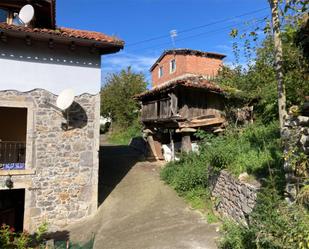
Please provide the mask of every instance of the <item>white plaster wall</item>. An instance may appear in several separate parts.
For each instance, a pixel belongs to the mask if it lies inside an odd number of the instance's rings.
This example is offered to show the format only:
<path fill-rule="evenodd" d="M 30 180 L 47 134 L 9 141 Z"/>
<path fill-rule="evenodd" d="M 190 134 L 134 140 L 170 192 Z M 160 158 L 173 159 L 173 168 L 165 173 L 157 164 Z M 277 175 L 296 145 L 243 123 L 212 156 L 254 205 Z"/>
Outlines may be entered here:
<path fill-rule="evenodd" d="M 76 95 L 84 93 L 96 94 L 100 91 L 101 81 L 101 62 L 100 55 L 91 53 L 89 49 L 78 47 L 73 51 L 67 46 L 55 43 L 54 48 L 49 48 L 47 42 L 33 41 L 31 46 L 26 45 L 25 41 L 11 38 L 9 36 L 8 43 L 0 43 L 0 90 L 16 90 L 24 92 L 39 88 L 47 90 L 55 94 L 59 94 L 65 88 L 74 88 Z"/>

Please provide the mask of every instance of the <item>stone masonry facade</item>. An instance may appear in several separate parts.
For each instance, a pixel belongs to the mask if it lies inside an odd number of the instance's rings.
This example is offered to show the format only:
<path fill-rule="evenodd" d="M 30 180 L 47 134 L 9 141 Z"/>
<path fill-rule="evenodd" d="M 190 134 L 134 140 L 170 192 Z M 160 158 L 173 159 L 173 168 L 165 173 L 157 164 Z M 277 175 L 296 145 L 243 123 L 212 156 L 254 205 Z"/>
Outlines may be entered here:
<path fill-rule="evenodd" d="M 260 186 L 258 183 L 250 184 L 242 180 L 237 179 L 225 170 L 222 170 L 219 174 L 211 179 L 212 191 L 211 190 L 212 196 L 216 198 L 216 209 L 222 216 L 230 218 L 239 223 L 246 224 L 248 216 L 253 209 L 256 203 L 257 194 L 259 190 Z"/>
<path fill-rule="evenodd" d="M 5 91 L 0 91 L 0 107 L 20 107 L 27 108 L 28 115 L 27 120 L 26 163 L 26 169 L 9 172 L 1 169 L 0 176 L 0 190 L 7 189 L 4 184 L 6 178 L 11 174 L 14 185 L 12 189 L 25 189 L 24 229 L 33 232 L 42 222 L 47 222 L 50 231 L 60 230 L 66 226 L 94 213 L 97 209 L 98 187 L 98 171 L 99 131 L 100 95 L 84 94 L 76 97 L 74 103 L 69 109 L 69 126 L 66 130 L 62 124 L 67 121 L 63 114 L 54 107 L 57 96 L 40 88 L 29 92 Z"/>
<path fill-rule="evenodd" d="M 287 183 L 286 188 L 286 192 L 290 196 L 287 196 L 290 201 L 295 201 L 298 191 L 303 187 L 302 176 L 297 174 L 297 170 L 293 164 L 293 159 L 297 158 L 302 153 L 308 157 L 309 155 L 309 115 L 289 115 L 285 122 L 285 126 L 283 130 L 283 136 L 285 143 L 285 158 L 284 167 L 286 175 L 286 179 Z"/>

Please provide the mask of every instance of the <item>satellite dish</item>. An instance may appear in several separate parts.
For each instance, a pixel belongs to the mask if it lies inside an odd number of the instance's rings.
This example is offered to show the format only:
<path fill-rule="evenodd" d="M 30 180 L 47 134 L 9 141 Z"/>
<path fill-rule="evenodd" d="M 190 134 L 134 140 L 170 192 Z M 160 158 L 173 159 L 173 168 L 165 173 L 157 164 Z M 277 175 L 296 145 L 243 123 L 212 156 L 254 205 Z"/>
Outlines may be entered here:
<path fill-rule="evenodd" d="M 21 21 L 26 25 L 28 25 L 32 20 L 34 16 L 34 9 L 32 5 L 28 4 L 23 7 L 22 8 L 20 11 L 18 16 Z"/>
<path fill-rule="evenodd" d="M 66 89 L 62 91 L 58 97 L 56 103 L 57 107 L 63 111 L 64 111 L 69 108 L 72 104 L 74 100 L 75 94 L 73 89 Z"/>

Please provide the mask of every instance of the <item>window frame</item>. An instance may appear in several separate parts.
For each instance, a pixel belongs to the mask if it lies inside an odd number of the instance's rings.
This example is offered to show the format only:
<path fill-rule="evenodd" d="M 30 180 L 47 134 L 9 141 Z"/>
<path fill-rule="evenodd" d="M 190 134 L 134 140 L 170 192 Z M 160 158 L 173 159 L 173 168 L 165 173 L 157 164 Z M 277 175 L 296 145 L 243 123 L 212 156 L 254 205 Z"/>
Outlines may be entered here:
<path fill-rule="evenodd" d="M 8 21 L 9 13 L 10 12 L 5 9 L 0 8 L 0 13 L 1 11 L 4 15 L 5 13 L 5 20 L 1 20 L 0 18 L 0 22 L 6 22 L 7 24 Z"/>
<path fill-rule="evenodd" d="M 170 62 L 170 74 L 175 73 L 177 68 L 176 63 L 176 59 L 172 59 Z M 174 68 L 173 66 L 174 64 Z"/>
<path fill-rule="evenodd" d="M 25 169 L 15 170 L 0 170 L 0 176 L 5 175 L 23 175 L 34 174 L 35 170 L 35 161 L 33 157 L 35 155 L 34 146 L 34 141 L 35 133 L 34 128 L 35 114 L 34 110 L 35 106 L 33 102 L 29 101 L 27 101 L 3 100 L 5 101 L 0 100 L 0 106 L 2 107 L 13 108 L 23 108 L 27 109 L 27 123 L 26 144 Z"/>
<path fill-rule="evenodd" d="M 158 78 L 162 78 L 164 73 L 163 68 L 163 66 L 159 66 L 158 71 Z"/>

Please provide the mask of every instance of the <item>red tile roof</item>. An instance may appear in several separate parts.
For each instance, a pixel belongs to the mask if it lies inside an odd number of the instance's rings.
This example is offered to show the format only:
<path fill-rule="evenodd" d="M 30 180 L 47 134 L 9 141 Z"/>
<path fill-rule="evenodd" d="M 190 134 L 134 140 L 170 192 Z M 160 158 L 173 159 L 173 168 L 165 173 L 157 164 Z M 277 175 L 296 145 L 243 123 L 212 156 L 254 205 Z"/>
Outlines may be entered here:
<path fill-rule="evenodd" d="M 102 43 L 106 45 L 106 43 L 111 44 L 109 45 L 118 46 L 120 50 L 125 45 L 123 41 L 115 37 L 109 36 L 99 32 L 88 31 L 65 28 L 48 29 L 42 28 L 33 28 L 21 26 L 11 25 L 4 23 L 0 23 L 0 32 L 11 31 L 16 32 L 20 32 L 31 35 L 37 35 L 41 34 L 44 35 L 48 35 L 52 38 L 58 38 L 77 39 L 87 41 L 92 41 L 99 44 Z"/>
<path fill-rule="evenodd" d="M 152 89 L 135 96 L 136 99 L 141 100 L 147 97 L 156 95 L 156 94 L 168 91 L 178 86 L 181 86 L 191 88 L 196 88 L 206 90 L 217 93 L 224 93 L 224 90 L 215 84 L 209 81 L 202 77 L 196 76 L 191 76 L 183 78 L 174 80 L 173 80 L 166 83 L 160 85 Z"/>

